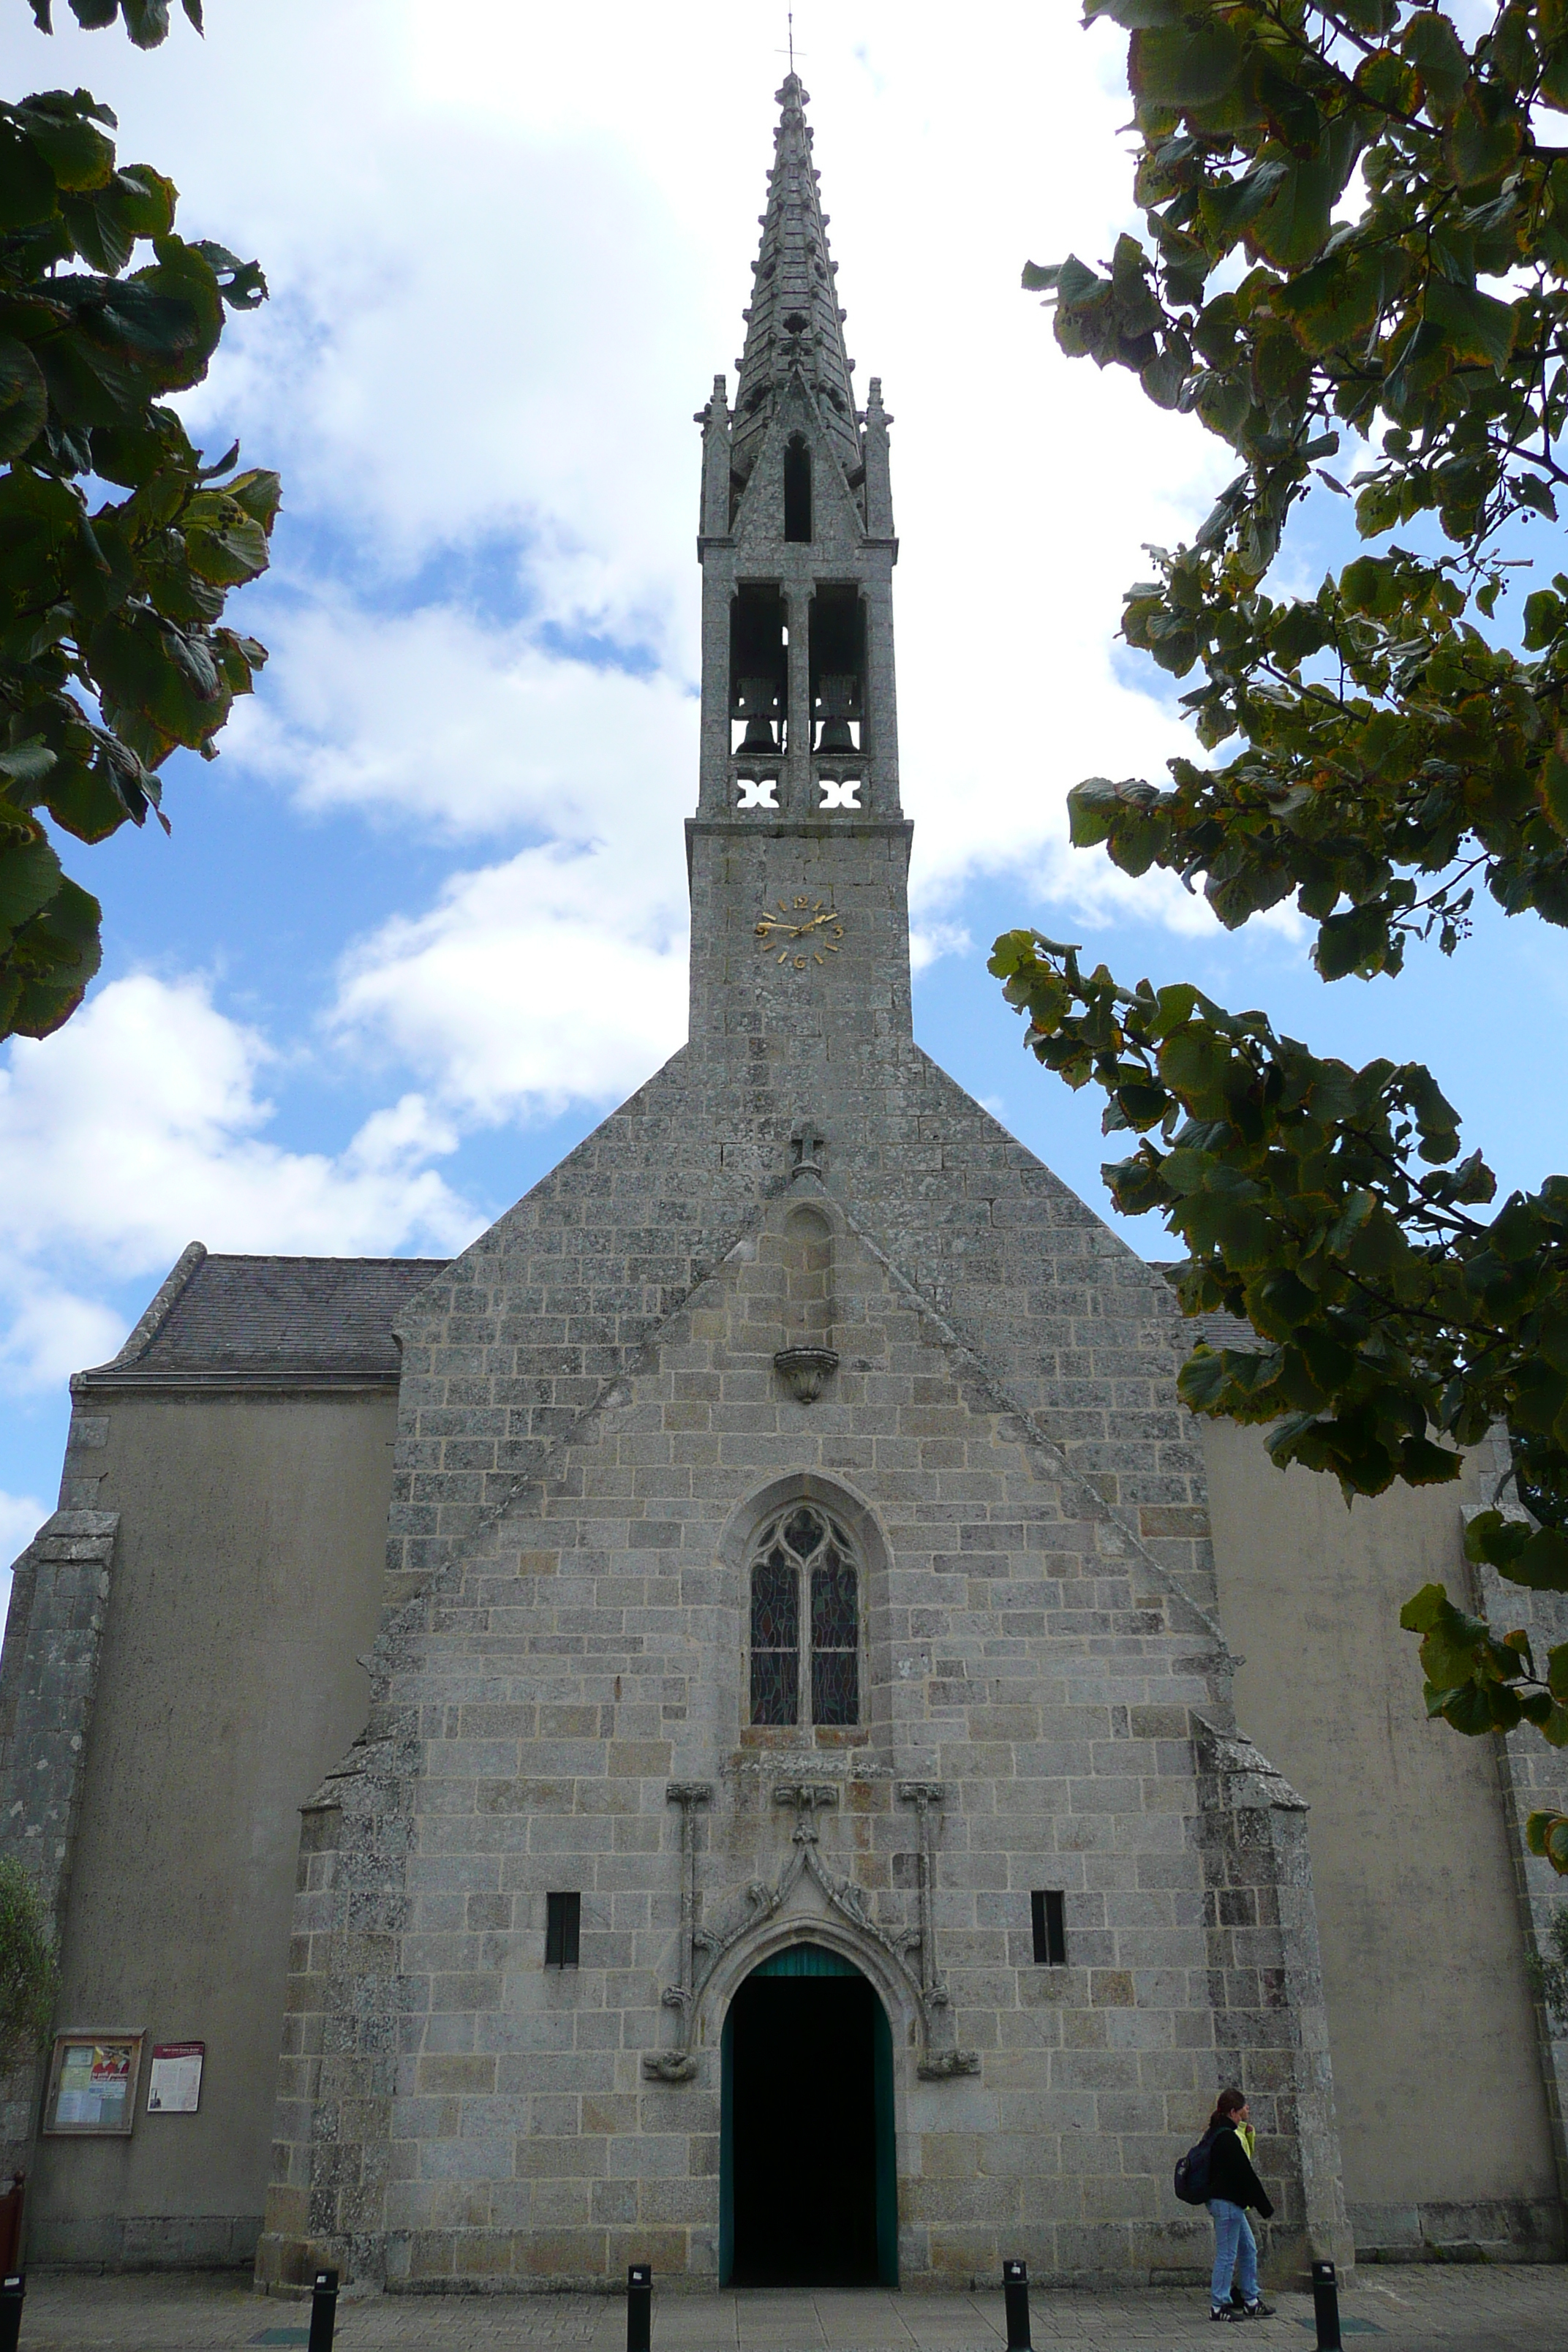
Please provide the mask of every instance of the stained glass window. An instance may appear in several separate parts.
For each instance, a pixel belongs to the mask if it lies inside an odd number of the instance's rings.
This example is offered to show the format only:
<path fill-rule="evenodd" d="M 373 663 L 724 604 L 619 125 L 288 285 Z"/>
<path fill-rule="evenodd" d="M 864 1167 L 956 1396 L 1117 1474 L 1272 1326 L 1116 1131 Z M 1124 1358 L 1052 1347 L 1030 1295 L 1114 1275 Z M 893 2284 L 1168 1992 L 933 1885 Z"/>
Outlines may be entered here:
<path fill-rule="evenodd" d="M 753 1565 L 752 1581 L 751 1693 L 752 1723 L 762 1725 L 793 1725 L 798 1720 L 799 1645 L 798 1570 L 782 1545 L 776 1543 Z"/>
<path fill-rule="evenodd" d="M 851 1548 L 842 1528 L 817 1507 L 799 1502 L 764 1528 L 752 1559 L 751 1605 L 751 1715 L 753 1724 L 792 1725 L 799 1721 L 803 1697 L 809 1702 L 810 1720 L 822 1726 L 852 1726 L 859 1721 L 858 1581 Z M 809 1671 L 805 1692 L 801 1689 L 801 1614 L 806 1613 L 809 1636 Z"/>
<path fill-rule="evenodd" d="M 811 1571 L 812 1717 L 816 1725 L 848 1726 L 858 1721 L 858 1673 L 857 1580 L 855 1569 L 831 1540 Z"/>

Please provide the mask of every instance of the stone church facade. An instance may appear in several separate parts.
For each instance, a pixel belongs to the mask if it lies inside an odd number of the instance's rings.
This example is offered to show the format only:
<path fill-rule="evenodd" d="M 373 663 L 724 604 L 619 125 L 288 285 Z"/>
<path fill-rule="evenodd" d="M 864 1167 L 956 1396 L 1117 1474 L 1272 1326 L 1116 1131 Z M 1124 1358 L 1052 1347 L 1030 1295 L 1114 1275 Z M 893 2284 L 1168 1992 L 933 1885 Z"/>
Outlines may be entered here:
<path fill-rule="evenodd" d="M 1429 1572 L 1461 1580 L 1460 1519 L 1489 1474 L 1350 1514 L 1239 1432 L 1199 1433 L 1174 1391 L 1190 1338 L 1167 1284 L 928 1058 L 912 1038 L 893 648 L 889 419 L 877 379 L 857 406 L 799 82 L 786 79 L 734 408 L 721 376 L 701 417 L 702 710 L 688 1045 L 453 1264 L 184 1257 L 115 1363 L 79 1376 L 60 1508 L 20 1561 L 0 1677 L 5 1850 L 26 1856 L 63 1923 L 60 2032 L 204 2046 L 206 2087 L 193 2116 L 148 2114 L 113 2139 L 62 2131 L 43 2074 L 12 2084 L 7 2147 L 27 2167 L 35 2261 L 246 2262 L 284 2284 L 324 2261 L 395 2288 L 613 2284 L 633 2259 L 692 2284 L 816 2275 L 921 2284 L 992 2278 L 1007 2254 L 1051 2280 L 1194 2278 L 1206 2265 L 1207 2220 L 1174 2202 L 1169 2174 L 1225 2080 L 1248 2088 L 1275 2206 L 1270 2263 L 1475 2245 L 1537 2258 L 1563 2250 L 1560 2063 L 1523 1968 L 1546 1914 L 1516 1834 L 1535 1759 L 1428 1729 L 1404 1651 L 1373 1654 L 1400 1599 Z M 1464 2021 L 1498 2091 L 1489 2120 L 1436 2079 L 1423 2039 Z"/>

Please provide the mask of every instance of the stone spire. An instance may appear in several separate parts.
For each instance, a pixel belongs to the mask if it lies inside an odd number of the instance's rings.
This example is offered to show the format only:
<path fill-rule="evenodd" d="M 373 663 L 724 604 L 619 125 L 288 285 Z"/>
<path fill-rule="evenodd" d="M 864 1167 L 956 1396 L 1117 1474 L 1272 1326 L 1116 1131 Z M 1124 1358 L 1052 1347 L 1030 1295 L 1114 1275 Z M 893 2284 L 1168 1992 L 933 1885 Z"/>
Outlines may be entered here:
<path fill-rule="evenodd" d="M 803 110 L 809 95 L 793 70 L 775 95 L 782 108 L 770 177 L 743 353 L 740 361 L 732 456 L 738 473 L 748 473 L 779 399 L 794 379 L 805 383 L 816 401 L 825 432 L 848 477 L 863 464 L 848 360 L 826 232 L 828 219 L 820 210 L 818 178 L 811 161 L 813 135 Z"/>

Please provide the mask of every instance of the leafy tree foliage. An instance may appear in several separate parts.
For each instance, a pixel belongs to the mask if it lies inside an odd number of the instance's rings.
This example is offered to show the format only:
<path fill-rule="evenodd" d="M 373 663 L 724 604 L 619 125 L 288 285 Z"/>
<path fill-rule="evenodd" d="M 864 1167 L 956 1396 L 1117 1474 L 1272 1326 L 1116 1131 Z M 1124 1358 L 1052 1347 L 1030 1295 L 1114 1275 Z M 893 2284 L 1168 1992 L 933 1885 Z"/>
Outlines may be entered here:
<path fill-rule="evenodd" d="M 230 308 L 253 309 L 267 293 L 261 271 L 217 245 L 175 234 L 176 189 L 151 166 L 117 161 L 111 110 L 83 91 L 46 91 L 0 107 L 0 1034 L 47 1035 L 74 1011 L 100 961 L 100 905 L 65 873 L 44 820 L 86 844 L 161 811 L 158 769 L 178 745 L 214 756 L 214 740 L 266 655 L 256 641 L 220 625 L 228 590 L 265 571 L 279 484 L 268 471 L 235 472 L 237 449 L 208 467 L 165 397 L 202 380 Z M 122 0 L 125 26 L 137 46 L 154 47 L 169 30 L 163 0 Z M 72 0 L 82 25 L 111 25 L 121 0 Z M 49 29 L 49 0 L 29 0 L 39 26 Z"/>
<path fill-rule="evenodd" d="M 0 1858 L 0 2069 L 7 2068 L 37 2054 L 48 2036 L 58 1989 L 57 1952 L 49 1924 L 30 1876 L 18 1862 Z"/>
<path fill-rule="evenodd" d="M 1530 540 L 1550 534 L 1568 474 L 1568 10 L 1562 0 L 1500 0 L 1486 21 L 1388 0 L 1088 0 L 1086 22 L 1110 18 L 1128 32 L 1142 235 L 1121 235 L 1108 263 L 1028 266 L 1024 285 L 1046 292 L 1064 351 L 1132 370 L 1157 405 L 1192 414 L 1234 450 L 1239 468 L 1190 545 L 1152 550 L 1151 576 L 1126 592 L 1123 635 L 1175 678 L 1208 762 L 1173 759 L 1170 782 L 1087 780 L 1070 793 L 1071 835 L 1134 876 L 1160 866 L 1199 887 L 1226 928 L 1288 899 L 1315 926 L 1314 962 L 1323 980 L 1399 972 L 1413 940 L 1460 949 L 1479 889 L 1507 911 L 1568 925 L 1568 570 L 1532 588 L 1515 629 L 1498 601 Z M 1197 1348 L 1180 1378 L 1193 1410 L 1271 1426 L 1272 1456 L 1335 1474 L 1348 1496 L 1457 1477 L 1460 1448 L 1505 1423 L 1519 1508 L 1501 1495 L 1469 1527 L 1469 1553 L 1521 1586 L 1568 1591 L 1568 1177 L 1495 1204 L 1496 1181 L 1426 1067 L 1378 1060 L 1357 1071 L 1184 986 L 1128 988 L 1034 931 L 1002 938 L 991 966 L 1029 1023 L 1026 1043 L 1070 1085 L 1103 1090 L 1106 1127 L 1136 1139 L 1106 1178 L 1124 1212 L 1158 1211 L 1186 1250 L 1178 1289 L 1189 1314 L 1226 1308 L 1253 1324 L 1257 1351 Z M 1523 1633 L 1497 1638 L 1433 1586 L 1408 1603 L 1402 1622 L 1421 1638 L 1429 1710 L 1472 1734 L 1532 1721 L 1553 1745 L 1568 1745 L 1568 1643 L 1537 1667 Z M 1305 599 L 1268 585 L 1289 517 L 1314 484 L 1343 496 L 1367 549 Z M 1531 1841 L 1568 1871 L 1568 1818 L 1537 1815 Z"/>
<path fill-rule="evenodd" d="M 85 30 L 112 26 L 121 16 L 132 43 L 141 48 L 157 47 L 167 37 L 170 26 L 169 0 L 68 0 L 73 16 Z M 53 31 L 51 0 L 28 0 L 37 25 L 45 34 Z M 180 0 L 184 14 L 198 32 L 203 30 L 202 0 Z"/>

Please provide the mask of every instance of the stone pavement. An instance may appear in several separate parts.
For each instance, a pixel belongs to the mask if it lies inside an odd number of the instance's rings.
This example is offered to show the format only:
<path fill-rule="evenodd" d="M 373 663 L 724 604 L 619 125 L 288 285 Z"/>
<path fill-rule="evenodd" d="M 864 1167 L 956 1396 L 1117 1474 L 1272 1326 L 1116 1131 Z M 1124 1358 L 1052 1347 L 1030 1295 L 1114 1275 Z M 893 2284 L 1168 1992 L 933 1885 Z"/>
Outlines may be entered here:
<path fill-rule="evenodd" d="M 653 2352 L 999 2352 L 1005 2342 L 1001 2293 L 758 2292 L 655 2294 Z M 237 2347 L 306 2346 L 309 2304 L 256 2294 L 247 2277 L 207 2274 L 92 2275 L 39 2273 L 29 2281 L 21 2352 L 237 2352 Z M 1394 2352 L 1562 2352 L 1568 2340 L 1568 2266 L 1368 2266 L 1341 2302 L 1347 2351 Z M 531 2347 L 567 2347 L 619 2352 L 625 2341 L 625 2307 L 620 2298 L 566 2295 L 386 2296 L 349 2291 L 339 2300 L 338 2352 L 531 2352 Z M 1036 2289 L 1032 2301 L 1035 2352 L 1064 2345 L 1098 2352 L 1177 2352 L 1183 2347 L 1234 2341 L 1210 2329 L 1203 2293 L 1162 2289 L 1111 2294 Z M 1274 2319 L 1251 2325 L 1240 2340 L 1261 2352 L 1312 2352 L 1316 2340 L 1309 2295 L 1280 2293 Z"/>

